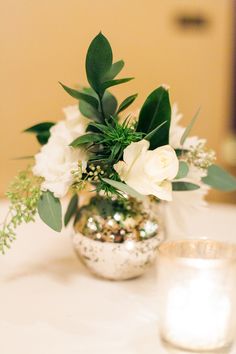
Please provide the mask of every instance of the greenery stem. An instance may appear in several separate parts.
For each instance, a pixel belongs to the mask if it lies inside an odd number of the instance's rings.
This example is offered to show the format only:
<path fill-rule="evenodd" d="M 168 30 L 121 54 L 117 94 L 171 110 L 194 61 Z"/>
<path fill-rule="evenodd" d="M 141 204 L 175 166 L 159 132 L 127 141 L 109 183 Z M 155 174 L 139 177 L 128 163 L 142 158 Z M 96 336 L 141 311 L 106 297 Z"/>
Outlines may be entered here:
<path fill-rule="evenodd" d="M 103 96 L 101 95 L 97 96 L 99 97 L 100 107 L 102 116 L 104 121 L 105 121 L 106 117 L 105 116 L 103 105 L 103 101 L 102 100 Z"/>

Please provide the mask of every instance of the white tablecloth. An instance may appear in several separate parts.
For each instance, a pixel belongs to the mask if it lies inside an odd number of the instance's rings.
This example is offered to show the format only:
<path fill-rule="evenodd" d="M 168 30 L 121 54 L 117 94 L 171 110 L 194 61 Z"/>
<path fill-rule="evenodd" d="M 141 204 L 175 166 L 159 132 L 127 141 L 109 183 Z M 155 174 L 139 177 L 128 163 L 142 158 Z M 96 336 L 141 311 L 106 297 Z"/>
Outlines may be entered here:
<path fill-rule="evenodd" d="M 38 220 L 35 224 L 25 225 L 19 228 L 17 238 L 9 252 L 4 256 L 0 256 L 0 354 L 155 354 L 165 354 L 169 352 L 160 345 L 158 337 L 158 319 L 156 295 L 158 290 L 156 286 L 155 275 L 155 267 L 144 276 L 135 280 L 123 282 L 114 282 L 101 280 L 94 277 L 82 266 L 76 257 L 72 248 L 69 232 L 65 231 L 61 234 L 54 233 Z M 203 231 L 206 236 L 224 240 L 236 240 L 236 207 L 210 205 L 208 212 L 204 212 L 198 220 L 193 220 L 193 226 Z M 0 221 L 2 220 L 7 208 L 7 202 L 0 202 Z"/>

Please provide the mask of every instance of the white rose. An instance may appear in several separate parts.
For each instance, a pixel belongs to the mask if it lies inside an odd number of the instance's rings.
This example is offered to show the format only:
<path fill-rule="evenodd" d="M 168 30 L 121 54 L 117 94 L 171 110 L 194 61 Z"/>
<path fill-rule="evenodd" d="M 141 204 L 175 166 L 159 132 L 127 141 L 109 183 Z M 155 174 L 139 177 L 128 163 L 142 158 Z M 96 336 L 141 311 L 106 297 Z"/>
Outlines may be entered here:
<path fill-rule="evenodd" d="M 171 146 L 167 145 L 157 148 L 154 150 L 148 150 L 150 144 L 147 140 L 143 140 L 130 144 L 124 151 L 124 161 L 119 161 L 114 167 L 121 179 L 121 180 L 126 182 L 126 184 L 133 188 L 143 195 L 153 195 L 160 199 L 169 201 L 172 200 L 172 188 L 171 181 L 176 175 L 178 171 L 179 162 L 175 152 Z"/>
<path fill-rule="evenodd" d="M 33 168 L 33 173 L 44 178 L 44 182 L 42 184 L 42 190 L 49 190 L 54 193 L 55 197 L 64 197 L 67 193 L 72 182 L 72 176 L 71 171 L 78 168 L 78 161 L 80 161 L 82 166 L 82 172 L 84 172 L 86 168 L 88 159 L 85 151 L 81 149 L 74 149 L 68 145 L 76 138 L 84 134 L 86 130 L 89 120 L 81 116 L 77 106 L 71 106 L 65 109 L 64 109 L 67 119 L 59 122 L 52 127 L 50 131 L 51 135 L 47 144 L 42 147 L 40 152 L 35 155 L 35 165 Z"/>

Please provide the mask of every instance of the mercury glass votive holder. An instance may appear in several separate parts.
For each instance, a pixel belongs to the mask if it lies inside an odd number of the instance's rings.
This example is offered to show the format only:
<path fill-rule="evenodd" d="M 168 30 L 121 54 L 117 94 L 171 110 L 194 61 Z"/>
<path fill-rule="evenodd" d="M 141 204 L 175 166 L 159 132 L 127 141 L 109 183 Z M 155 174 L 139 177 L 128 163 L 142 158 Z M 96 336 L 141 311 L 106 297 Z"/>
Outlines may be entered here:
<path fill-rule="evenodd" d="M 167 242 L 163 244 L 159 247 L 158 267 L 158 281 L 160 324 L 160 334 L 161 338 L 167 345 L 177 349 L 201 353 L 203 352 L 220 353 L 231 347 L 236 336 L 236 245 L 204 239 L 198 240 L 186 240 Z"/>

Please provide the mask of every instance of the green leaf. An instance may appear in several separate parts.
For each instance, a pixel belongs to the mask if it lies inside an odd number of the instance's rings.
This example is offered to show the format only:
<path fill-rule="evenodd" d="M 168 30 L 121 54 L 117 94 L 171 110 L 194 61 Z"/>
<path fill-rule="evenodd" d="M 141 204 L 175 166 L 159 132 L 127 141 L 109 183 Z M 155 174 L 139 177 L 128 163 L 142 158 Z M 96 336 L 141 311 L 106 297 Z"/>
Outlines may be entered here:
<path fill-rule="evenodd" d="M 172 190 L 175 191 L 191 191 L 196 190 L 200 188 L 200 186 L 193 183 L 180 181 L 178 182 L 172 182 Z"/>
<path fill-rule="evenodd" d="M 50 137 L 50 131 L 45 131 L 43 132 L 42 132 L 36 135 L 36 137 L 38 141 L 41 145 L 43 145 L 47 144 L 48 141 Z"/>
<path fill-rule="evenodd" d="M 161 86 L 152 92 L 148 97 L 144 103 L 141 109 L 138 122 L 137 129 L 138 132 L 142 132 L 147 134 L 154 130 L 155 128 L 159 126 L 164 122 L 166 122 L 163 129 L 159 130 L 153 137 L 150 142 L 150 148 L 154 149 L 160 146 L 168 144 L 169 140 L 169 133 L 171 117 L 171 109 L 168 90 Z"/>
<path fill-rule="evenodd" d="M 113 56 L 111 47 L 109 42 L 103 34 L 99 33 L 93 40 L 89 46 L 86 58 L 86 72 L 88 81 L 92 88 L 99 94 L 101 93 L 101 84 L 103 83 L 105 75 L 110 71 L 112 64 Z"/>
<path fill-rule="evenodd" d="M 60 84 L 69 95 L 76 99 L 85 101 L 86 102 L 96 109 L 98 109 L 99 105 L 99 104 L 98 100 L 94 97 L 84 93 L 68 87 L 63 84 L 60 82 L 59 82 Z"/>
<path fill-rule="evenodd" d="M 47 131 L 49 131 L 52 126 L 56 124 L 53 122 L 42 122 L 44 123 L 40 123 L 30 127 L 30 128 L 25 129 L 23 132 L 34 133 L 39 133 Z"/>
<path fill-rule="evenodd" d="M 26 129 L 24 132 L 36 134 L 36 137 L 38 141 L 41 145 L 43 145 L 47 143 L 50 136 L 50 128 L 56 124 L 52 122 L 43 122 Z"/>
<path fill-rule="evenodd" d="M 84 117 L 85 117 L 99 121 L 100 121 L 101 117 L 101 115 L 98 110 L 94 108 L 94 107 L 84 101 L 80 100 L 79 103 L 79 110 Z"/>
<path fill-rule="evenodd" d="M 118 61 L 113 64 L 112 65 L 109 71 L 104 77 L 104 81 L 112 80 L 112 79 L 118 75 L 123 68 L 124 66 L 124 62 L 125 61 L 122 60 Z"/>
<path fill-rule="evenodd" d="M 135 78 L 124 78 L 122 79 L 112 80 L 104 82 L 101 86 L 102 92 L 106 90 L 107 88 L 118 85 L 124 83 L 128 82 L 134 79 Z"/>
<path fill-rule="evenodd" d="M 185 153 L 189 151 L 185 149 L 175 149 L 176 155 L 179 157 L 183 155 Z"/>
<path fill-rule="evenodd" d="M 187 176 L 188 172 L 189 172 L 189 168 L 188 164 L 184 161 L 179 161 L 179 169 L 177 174 L 175 178 L 176 179 L 181 179 Z"/>
<path fill-rule="evenodd" d="M 70 146 L 75 147 L 77 147 L 84 144 L 98 142 L 101 140 L 101 135 L 96 133 L 90 133 L 83 135 L 75 139 L 70 145 Z"/>
<path fill-rule="evenodd" d="M 47 224 L 49 227 L 58 232 L 60 232 L 62 228 L 62 210 L 60 201 L 58 198 L 54 197 L 53 193 L 49 191 L 45 191 L 47 192 L 43 192 L 41 197 L 38 203 L 38 211 L 39 215 L 43 222 Z"/>
<path fill-rule="evenodd" d="M 117 114 L 118 114 L 127 108 L 133 103 L 136 98 L 137 98 L 138 94 L 133 94 L 135 95 L 132 95 L 126 98 L 120 105 L 118 109 Z"/>
<path fill-rule="evenodd" d="M 127 194 L 134 198 L 141 200 L 144 200 L 145 197 L 129 186 L 128 185 L 121 182 L 120 182 L 105 178 L 103 178 L 103 181 L 109 184 L 115 188 L 121 191 L 122 192 Z"/>
<path fill-rule="evenodd" d="M 97 108 L 95 108 L 86 102 L 81 100 L 79 102 L 79 109 L 83 116 L 87 117 L 88 118 L 93 119 L 97 121 L 101 121 L 102 117 L 100 112 L 99 111 L 99 107 Z M 98 96 L 97 94 L 92 88 L 88 87 L 84 87 L 83 90 L 84 93 L 89 95 L 92 96 L 98 100 Z"/>
<path fill-rule="evenodd" d="M 236 178 L 228 173 L 228 172 L 219 166 L 214 164 L 210 166 L 209 165 L 207 176 L 202 178 L 203 183 L 204 183 L 216 189 L 228 192 L 236 190 Z"/>
<path fill-rule="evenodd" d="M 34 159 L 34 156 L 20 156 L 22 157 L 17 157 L 10 159 L 13 160 L 21 160 L 30 159 Z"/>
<path fill-rule="evenodd" d="M 113 95 L 108 91 L 106 91 L 103 96 L 102 98 L 103 108 L 104 113 L 106 118 L 110 118 L 110 116 L 114 114 L 117 108 L 117 101 L 114 95 Z M 100 122 L 103 121 L 101 113 L 98 109 L 96 109 L 87 103 L 82 101 L 80 101 L 79 106 L 80 112 L 85 116 L 93 119 Z M 93 89 L 89 88 L 85 88 L 85 92 L 97 98 L 98 97 L 96 93 Z"/>
<path fill-rule="evenodd" d="M 74 194 L 71 199 L 68 206 L 64 219 L 64 223 L 66 227 L 73 216 L 74 215 L 75 215 L 78 209 L 78 195 L 76 194 Z"/>
<path fill-rule="evenodd" d="M 144 139 L 150 141 L 152 140 L 155 141 L 153 140 L 157 141 L 156 135 L 157 137 L 157 133 L 161 127 L 167 123 L 167 121 L 166 121 L 162 123 L 150 132 L 143 138 L 146 138 Z"/>
<path fill-rule="evenodd" d="M 197 111 L 191 120 L 189 124 L 186 128 L 181 138 L 180 143 L 182 145 L 183 145 L 185 141 L 188 136 L 198 117 L 200 112 L 200 108 L 199 107 Z"/>
<path fill-rule="evenodd" d="M 102 100 L 103 104 L 103 108 L 105 115 L 105 117 L 109 119 L 110 117 L 110 116 L 114 115 L 115 111 L 116 111 L 117 107 L 118 104 L 116 99 L 114 95 L 113 95 L 108 91 L 106 91 L 103 96 Z"/>

